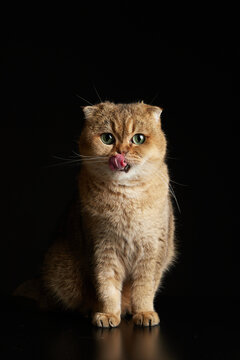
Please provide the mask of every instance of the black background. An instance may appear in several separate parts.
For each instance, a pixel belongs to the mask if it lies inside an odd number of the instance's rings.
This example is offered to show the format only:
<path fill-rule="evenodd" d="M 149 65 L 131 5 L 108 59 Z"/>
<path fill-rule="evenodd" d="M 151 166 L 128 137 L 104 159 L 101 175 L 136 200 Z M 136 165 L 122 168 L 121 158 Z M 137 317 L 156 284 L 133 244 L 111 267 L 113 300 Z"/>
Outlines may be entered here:
<path fill-rule="evenodd" d="M 213 296 L 217 304 L 232 306 L 239 295 L 238 235 L 237 231 L 238 205 L 236 198 L 238 190 L 238 158 L 237 153 L 238 135 L 237 126 L 239 95 L 237 72 L 240 51 L 235 47 L 218 46 L 174 47 L 162 45 L 159 32 L 147 31 L 133 34 L 126 39 L 115 37 L 109 46 L 107 39 L 81 44 L 72 48 L 62 46 L 38 47 L 26 41 L 14 41 L 2 50 L 1 73 L 2 97 L 1 148 L 1 205 L 2 209 L 1 244 L 1 291 L 6 294 L 11 292 L 22 281 L 39 273 L 43 256 L 59 218 L 71 198 L 74 191 L 77 168 L 66 166 L 48 166 L 58 162 L 53 156 L 69 157 L 76 148 L 75 142 L 80 132 L 82 115 L 81 106 L 87 104 L 78 95 L 93 103 L 100 101 L 95 88 L 102 99 L 117 102 L 129 102 L 142 100 L 163 107 L 162 124 L 168 140 L 168 162 L 172 180 L 180 184 L 172 183 L 181 211 L 175 207 L 179 256 L 175 265 L 165 278 L 161 292 L 162 296 L 184 297 L 201 303 Z"/>
<path fill-rule="evenodd" d="M 70 15 L 64 3 L 64 16 L 58 13 L 61 4 L 51 13 L 50 6 L 46 9 L 37 4 L 35 9 L 20 4 L 20 9 L 13 5 L 8 17 L 2 12 L 3 34 L 7 40 L 0 57 L 1 115 L 0 133 L 1 155 L 0 187 L 1 193 L 0 273 L 1 277 L 1 339 L 6 347 L 6 355 L 34 359 L 96 358 L 101 352 L 99 346 L 105 337 L 105 347 L 112 343 L 115 348 L 114 335 L 126 336 L 119 348 L 123 358 L 140 358 L 135 346 L 142 345 L 142 352 L 151 341 L 157 355 L 147 358 L 163 358 L 158 351 L 158 343 L 167 340 L 177 359 L 239 359 L 239 294 L 238 176 L 239 65 L 240 50 L 234 38 L 236 23 L 233 8 L 218 4 L 212 12 L 201 4 L 185 9 L 181 2 L 181 10 L 186 13 L 187 21 L 174 6 L 169 14 L 162 8 L 154 9 L 151 5 L 142 3 L 133 7 L 123 1 L 119 6 L 116 2 L 110 6 L 112 14 L 108 15 L 103 4 L 90 4 L 88 11 L 73 7 Z M 81 106 L 87 104 L 76 95 L 94 103 L 99 101 L 95 88 L 103 100 L 118 102 L 143 101 L 163 107 L 162 124 L 168 140 L 168 163 L 172 180 L 183 185 L 172 183 L 181 211 L 179 212 L 174 201 L 177 228 L 176 232 L 179 254 L 176 264 L 166 276 L 156 302 L 156 309 L 161 317 L 160 336 L 154 337 L 158 329 L 135 329 L 129 340 L 124 326 L 109 332 L 101 332 L 100 341 L 95 341 L 99 334 L 98 330 L 92 328 L 89 320 L 79 319 L 78 314 L 42 314 L 32 308 L 30 303 L 19 302 L 9 296 L 17 285 L 39 273 L 43 257 L 56 226 L 74 192 L 77 167 L 51 166 L 57 162 L 54 156 L 70 157 L 81 128 L 82 113 Z"/>

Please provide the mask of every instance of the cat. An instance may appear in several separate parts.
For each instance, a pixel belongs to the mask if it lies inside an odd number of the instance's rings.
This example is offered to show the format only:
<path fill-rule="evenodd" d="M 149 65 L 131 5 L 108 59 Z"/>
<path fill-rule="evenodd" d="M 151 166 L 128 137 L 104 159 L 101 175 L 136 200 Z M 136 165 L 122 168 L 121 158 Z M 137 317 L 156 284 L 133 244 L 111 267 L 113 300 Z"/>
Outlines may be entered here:
<path fill-rule="evenodd" d="M 66 229 L 48 250 L 43 263 L 41 283 L 48 301 L 42 306 L 58 303 L 66 309 L 77 310 L 84 314 L 91 313 L 93 324 L 99 327 L 115 327 L 119 325 L 123 314 L 131 313 L 134 324 L 142 326 L 154 326 L 160 323 L 159 317 L 154 308 L 154 299 L 160 285 L 163 275 L 173 262 L 176 254 L 174 238 L 174 215 L 169 190 L 169 180 L 168 169 L 165 161 L 167 142 L 161 126 L 161 108 L 140 102 L 127 104 L 117 104 L 106 101 L 90 106 L 83 107 L 84 122 L 78 144 L 78 158 L 81 164 L 77 180 L 78 196 L 69 213 Z"/>

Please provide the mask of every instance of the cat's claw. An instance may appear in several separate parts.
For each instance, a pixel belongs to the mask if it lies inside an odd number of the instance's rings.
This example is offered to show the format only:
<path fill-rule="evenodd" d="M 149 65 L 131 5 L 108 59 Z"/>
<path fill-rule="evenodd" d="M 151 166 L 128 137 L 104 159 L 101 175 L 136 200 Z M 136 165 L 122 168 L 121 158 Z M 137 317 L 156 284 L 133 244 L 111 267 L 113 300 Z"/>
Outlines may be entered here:
<path fill-rule="evenodd" d="M 117 315 L 106 313 L 102 313 L 98 312 L 94 314 L 92 321 L 93 325 L 104 328 L 117 327 L 120 323 L 120 317 L 116 316 Z"/>
<path fill-rule="evenodd" d="M 140 326 L 145 326 L 149 327 L 158 325 L 161 322 L 157 313 L 153 311 L 149 311 L 147 312 L 142 312 L 136 313 L 133 317 L 133 321 L 135 325 Z"/>

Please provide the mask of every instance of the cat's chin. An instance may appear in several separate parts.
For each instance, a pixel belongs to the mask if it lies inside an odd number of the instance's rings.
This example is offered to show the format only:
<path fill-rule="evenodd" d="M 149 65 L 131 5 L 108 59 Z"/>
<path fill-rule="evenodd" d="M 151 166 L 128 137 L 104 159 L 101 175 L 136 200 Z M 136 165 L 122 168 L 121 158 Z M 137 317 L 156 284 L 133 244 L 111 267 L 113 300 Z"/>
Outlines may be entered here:
<path fill-rule="evenodd" d="M 130 164 L 125 170 L 115 171 L 110 173 L 109 172 L 107 176 L 109 180 L 111 180 L 120 184 L 127 185 L 127 184 L 131 185 L 131 181 L 134 180 L 138 180 L 141 178 L 141 174 L 138 168 L 134 166 L 130 166 Z"/>
<path fill-rule="evenodd" d="M 116 170 L 112 170 L 107 166 L 99 166 L 99 164 L 91 164 L 88 168 L 91 174 L 95 177 L 104 181 L 105 180 L 116 183 L 126 185 L 133 180 L 139 180 L 143 175 L 142 170 L 142 166 L 141 166 L 134 164 L 128 164 L 122 169 Z"/>

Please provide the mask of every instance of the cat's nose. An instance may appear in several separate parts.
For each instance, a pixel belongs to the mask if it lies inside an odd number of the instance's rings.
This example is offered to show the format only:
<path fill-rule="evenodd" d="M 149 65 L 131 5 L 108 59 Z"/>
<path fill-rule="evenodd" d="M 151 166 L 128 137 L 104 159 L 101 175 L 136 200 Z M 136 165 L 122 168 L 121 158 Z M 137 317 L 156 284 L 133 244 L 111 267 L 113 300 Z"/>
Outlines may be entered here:
<path fill-rule="evenodd" d="M 117 151 L 117 154 L 123 155 L 125 157 L 128 152 L 129 151 Z"/>
<path fill-rule="evenodd" d="M 119 149 L 116 149 L 116 151 L 119 155 L 120 154 L 126 155 L 128 153 L 128 149 L 124 148 L 125 149 L 121 148 L 117 148 Z"/>

